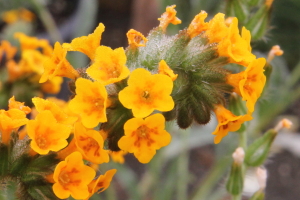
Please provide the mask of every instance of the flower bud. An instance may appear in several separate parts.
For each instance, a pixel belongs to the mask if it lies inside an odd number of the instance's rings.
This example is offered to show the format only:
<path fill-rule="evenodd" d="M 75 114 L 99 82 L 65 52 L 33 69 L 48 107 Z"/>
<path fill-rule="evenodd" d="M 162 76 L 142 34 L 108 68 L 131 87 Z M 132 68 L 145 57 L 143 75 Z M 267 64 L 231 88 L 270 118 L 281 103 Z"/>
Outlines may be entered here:
<path fill-rule="evenodd" d="M 234 160 L 234 161 L 232 165 L 230 174 L 226 187 L 229 193 L 234 194 L 232 195 L 237 195 L 241 193 L 243 189 L 244 182 L 243 175 L 243 165 L 242 165 L 244 158 L 245 153 L 242 147 L 238 147 L 235 151 L 232 156 Z"/>

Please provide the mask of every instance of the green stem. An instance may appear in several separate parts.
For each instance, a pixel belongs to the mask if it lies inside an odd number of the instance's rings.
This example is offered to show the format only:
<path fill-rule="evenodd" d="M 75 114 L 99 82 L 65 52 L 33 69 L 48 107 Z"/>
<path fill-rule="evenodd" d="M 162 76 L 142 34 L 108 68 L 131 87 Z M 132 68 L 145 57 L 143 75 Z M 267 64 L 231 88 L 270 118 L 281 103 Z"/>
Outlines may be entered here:
<path fill-rule="evenodd" d="M 62 39 L 59 30 L 58 30 L 54 20 L 49 12 L 45 6 L 40 3 L 40 1 L 36 0 L 30 0 L 32 4 L 35 8 L 41 20 L 45 26 L 47 30 L 48 34 L 49 32 L 50 37 L 53 42 L 57 41 L 62 42 Z"/>

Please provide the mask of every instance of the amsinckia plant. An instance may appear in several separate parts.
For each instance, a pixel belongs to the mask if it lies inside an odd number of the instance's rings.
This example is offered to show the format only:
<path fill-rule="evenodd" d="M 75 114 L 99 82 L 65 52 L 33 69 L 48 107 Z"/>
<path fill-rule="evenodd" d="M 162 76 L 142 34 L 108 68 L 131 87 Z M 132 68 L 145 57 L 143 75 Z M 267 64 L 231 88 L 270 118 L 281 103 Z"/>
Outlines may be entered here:
<path fill-rule="evenodd" d="M 165 129 L 165 121 L 176 120 L 179 127 L 186 130 L 193 122 L 203 125 L 210 121 L 213 112 L 219 123 L 214 131 L 215 143 L 219 143 L 230 132 L 238 130 L 245 121 L 251 120 L 255 105 L 263 90 L 266 80 L 264 73 L 265 58 L 257 58 L 251 51 L 250 41 L 251 37 L 250 32 L 243 27 L 240 35 L 237 17 L 229 21 L 225 21 L 224 14 L 220 13 L 206 23 L 207 12 L 202 11 L 195 17 L 187 29 L 181 30 L 177 35 L 167 36 L 165 32 L 170 23 L 177 24 L 182 23 L 176 16 L 175 5 L 168 7 L 161 17 L 159 26 L 153 29 L 147 37 L 132 29 L 127 33 L 129 45 L 127 49 L 120 48 L 114 49 L 100 45 L 101 37 L 105 27 L 102 23 L 89 35 L 73 39 L 71 43 L 55 43 L 53 50 L 45 48 L 44 71 L 38 82 L 54 81 L 58 76 L 71 78 L 70 87 L 74 95 L 68 104 L 69 110 L 62 110 L 55 102 L 37 97 L 32 99 L 37 113 L 32 115 L 32 120 L 27 119 L 24 105 L 13 100 L 9 104 L 21 106 L 12 106 L 7 110 L 0 110 L 0 128 L 1 134 L 0 155 L 0 178 L 5 181 L 12 180 L 17 181 L 20 188 L 17 195 L 22 199 L 52 199 L 72 197 L 76 199 L 87 199 L 97 191 L 102 192 L 108 187 L 116 170 L 109 170 L 103 175 L 98 175 L 92 167 L 85 165 L 84 159 L 90 163 L 101 164 L 109 161 L 108 150 L 133 153 L 141 163 L 148 163 L 160 148 L 169 144 L 172 136 Z M 87 55 L 91 61 L 89 67 L 75 70 L 66 58 L 67 51 L 78 51 Z M 234 113 L 226 107 L 232 93 L 238 94 L 245 103 L 245 113 Z M 27 44 L 37 44 L 31 48 L 48 47 L 43 42 L 30 42 L 30 38 L 19 35 L 24 41 L 24 49 Z M 241 72 L 235 73 L 223 67 L 231 63 L 238 64 L 235 70 Z M 20 136 L 17 129 L 26 124 L 27 137 Z"/>

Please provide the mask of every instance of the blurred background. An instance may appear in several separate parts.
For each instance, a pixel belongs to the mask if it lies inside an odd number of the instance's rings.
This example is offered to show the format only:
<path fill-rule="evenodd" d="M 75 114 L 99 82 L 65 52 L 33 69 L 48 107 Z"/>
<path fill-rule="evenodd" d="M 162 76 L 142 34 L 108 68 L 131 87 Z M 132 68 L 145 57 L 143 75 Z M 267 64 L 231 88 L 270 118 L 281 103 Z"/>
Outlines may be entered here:
<path fill-rule="evenodd" d="M 227 1 L 221 0 L 26 0 L 0 0 L 0 15 L 2 19 L 0 23 L 0 39 L 10 41 L 13 45 L 18 46 L 18 42 L 12 35 L 16 32 L 23 32 L 28 35 L 48 39 L 52 45 L 55 41 L 70 42 L 73 38 L 90 34 L 101 21 L 105 26 L 105 31 L 102 36 L 101 44 L 115 48 L 128 46 L 126 32 L 132 28 L 146 35 L 153 28 L 159 25 L 158 19 L 165 10 L 166 6 L 176 4 L 177 16 L 182 20 L 182 24 L 168 26 L 168 34 L 174 34 L 188 25 L 195 15 L 204 10 L 208 13 L 210 18 L 219 12 L 225 13 Z M 90 199 L 121 200 L 224 200 L 232 198 L 226 193 L 225 185 L 228 172 L 232 161 L 231 155 L 237 145 L 237 138 L 236 134 L 230 134 L 219 145 L 214 145 L 211 133 L 217 124 L 214 118 L 210 123 L 202 127 L 195 125 L 191 128 L 183 131 L 177 129 L 176 124 L 168 123 L 169 131 L 172 135 L 172 143 L 168 146 L 161 149 L 150 163 L 145 165 L 140 163 L 131 155 L 126 155 L 124 164 L 112 162 L 100 166 L 100 171 L 112 168 L 119 169 L 108 191 L 95 195 Z M 253 52 L 259 57 L 266 57 L 273 45 L 279 45 L 284 52 L 283 56 L 275 58 L 272 62 L 273 70 L 270 81 L 257 107 L 254 119 L 249 125 L 250 141 L 269 128 L 274 126 L 278 120 L 284 116 L 292 120 L 294 124 L 293 129 L 279 134 L 272 149 L 272 155 L 265 164 L 268 174 L 266 193 L 266 200 L 300 200 L 300 140 L 299 129 L 300 107 L 299 77 L 300 73 L 300 0 L 275 0 L 269 14 L 268 29 L 264 36 L 252 42 Z M 33 13 L 34 17 L 29 21 L 19 20 L 14 23 L 8 23 L 2 16 L 7 11 L 25 8 Z M 246 178 L 244 196 L 246 200 L 258 189 L 258 184 L 250 168 Z M 83 54 L 76 52 L 68 52 L 68 59 L 75 68 L 89 65 L 89 59 Z M 67 85 L 65 81 L 60 92 L 56 96 L 67 101 L 70 95 Z M 3 65 L 0 65 L 0 75 L 2 71 Z"/>

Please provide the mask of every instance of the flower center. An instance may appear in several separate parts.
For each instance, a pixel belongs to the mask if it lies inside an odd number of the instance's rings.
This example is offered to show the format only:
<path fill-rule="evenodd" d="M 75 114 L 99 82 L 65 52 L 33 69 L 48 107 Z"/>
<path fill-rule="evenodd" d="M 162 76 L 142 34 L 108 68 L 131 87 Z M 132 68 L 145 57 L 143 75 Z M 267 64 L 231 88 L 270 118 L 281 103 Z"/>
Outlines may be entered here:
<path fill-rule="evenodd" d="M 146 99 L 148 99 L 150 95 L 148 91 L 146 90 L 147 91 L 143 91 L 142 97 Z"/>
<path fill-rule="evenodd" d="M 68 185 L 66 184 L 70 183 L 71 179 L 72 178 L 70 178 L 68 173 L 64 171 L 62 171 L 59 176 L 59 180 L 58 178 L 60 184 L 63 186 Z"/>
<path fill-rule="evenodd" d="M 42 149 L 46 149 L 48 147 L 48 143 L 46 139 L 42 136 L 38 136 L 36 139 L 36 143 L 38 147 Z"/>
<path fill-rule="evenodd" d="M 98 110 L 103 108 L 104 107 L 103 103 L 104 103 L 103 99 L 99 98 L 94 99 L 93 102 L 96 110 L 97 109 Z"/>
<path fill-rule="evenodd" d="M 138 137 L 143 138 L 147 138 L 149 130 L 149 128 L 147 126 L 143 125 L 141 126 L 137 129 Z"/>
<path fill-rule="evenodd" d="M 81 137 L 80 136 L 80 141 L 86 141 L 86 143 L 82 148 L 83 150 L 87 152 L 91 150 L 91 149 L 95 149 L 94 154 L 94 156 L 98 156 L 100 155 L 99 152 L 100 147 L 99 146 L 98 142 L 94 139 L 90 137 L 85 137 L 87 138 Z"/>

